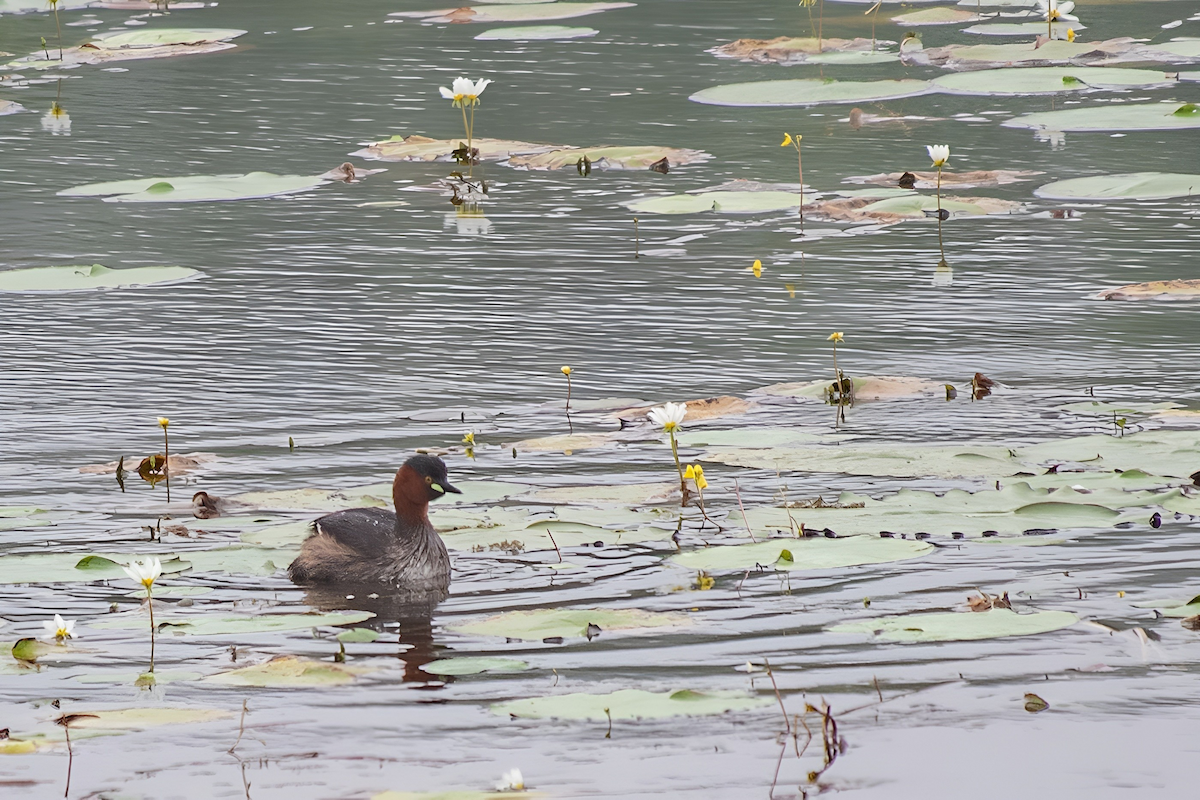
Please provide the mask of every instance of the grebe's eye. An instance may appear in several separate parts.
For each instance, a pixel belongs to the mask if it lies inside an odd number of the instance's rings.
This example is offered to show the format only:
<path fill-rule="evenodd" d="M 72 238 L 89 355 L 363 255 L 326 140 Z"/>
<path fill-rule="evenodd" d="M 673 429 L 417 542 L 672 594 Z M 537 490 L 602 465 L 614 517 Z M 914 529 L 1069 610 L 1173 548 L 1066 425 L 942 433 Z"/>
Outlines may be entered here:
<path fill-rule="evenodd" d="M 434 479 L 430 476 L 426 476 L 425 479 L 427 485 L 432 485 Z"/>

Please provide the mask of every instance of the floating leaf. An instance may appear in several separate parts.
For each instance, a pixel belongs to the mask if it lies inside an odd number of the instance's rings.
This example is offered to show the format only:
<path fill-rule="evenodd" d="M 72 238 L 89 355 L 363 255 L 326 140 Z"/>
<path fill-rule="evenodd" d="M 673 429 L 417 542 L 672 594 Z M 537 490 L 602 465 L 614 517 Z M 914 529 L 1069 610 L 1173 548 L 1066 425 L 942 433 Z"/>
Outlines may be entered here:
<path fill-rule="evenodd" d="M 744 448 L 717 448 L 703 454 L 699 460 L 774 471 L 828 472 L 881 477 L 999 477 L 1011 475 L 1024 465 L 1011 456 L 1008 448 L 998 447 L 921 445 L 899 446 L 802 446 L 758 449 Z"/>
<path fill-rule="evenodd" d="M 907 79 L 858 82 L 809 79 L 797 79 L 720 85 L 692 94 L 689 99 L 695 102 L 714 105 L 748 107 L 782 107 L 812 105 L 828 103 L 860 103 L 916 96 L 934 91 L 934 87 L 927 81 Z"/>
<path fill-rule="evenodd" d="M 607 608 L 577 609 L 564 608 L 511 611 L 476 620 L 450 624 L 449 629 L 458 633 L 481 636 L 496 636 L 534 641 L 557 637 L 570 638 L 586 636 L 589 626 L 596 625 L 604 632 L 688 626 L 691 620 L 685 615 L 677 613 L 644 611 L 639 609 L 611 609 Z"/>
<path fill-rule="evenodd" d="M 963 33 L 988 36 L 1021 36 L 1025 37 L 1043 35 L 1052 27 L 1054 40 L 1067 40 L 1067 30 L 1083 31 L 1088 27 L 1076 21 L 1072 22 L 1056 22 L 1050 25 L 1042 21 L 1033 22 L 999 23 L 990 23 L 971 26 L 962 30 Z"/>
<path fill-rule="evenodd" d="M 611 433 L 580 433 L 576 434 L 563 434 L 524 440 L 505 445 L 506 448 L 514 448 L 522 452 L 573 452 L 600 447 L 613 444 L 617 441 Z"/>
<path fill-rule="evenodd" d="M 1112 414 L 1147 414 L 1171 409 L 1182 408 L 1181 404 L 1171 402 L 1153 403 L 1141 403 L 1137 402 L 1125 403 L 1111 403 L 1099 401 L 1087 401 L 1059 406 L 1058 410 L 1075 414 L 1111 417 Z"/>
<path fill-rule="evenodd" d="M 363 611 L 325 613 L 277 613 L 252 615 L 174 614 L 157 614 L 155 618 L 161 634 L 208 636 L 274 632 L 300 630 L 316 627 L 351 625 L 372 618 L 375 614 Z M 128 612 L 123 614 L 115 615 L 91 623 L 91 627 L 105 629 L 141 629 L 147 625 L 147 616 L 137 612 Z"/>
<path fill-rule="evenodd" d="M 488 30 L 474 37 L 477 40 L 528 41 L 585 38 L 597 35 L 597 30 L 591 28 L 548 25 L 540 26 L 512 27 Z"/>
<path fill-rule="evenodd" d="M 939 207 L 949 213 L 950 218 L 961 217 L 1013 214 L 1022 210 L 1023 205 L 1018 202 L 986 197 L 954 197 L 944 196 L 939 200 L 933 196 L 909 194 L 880 200 L 862 197 L 818 201 L 810 206 L 810 214 L 815 218 L 838 222 L 870 222 L 882 224 L 890 224 L 907 220 L 925 219 L 936 213 Z"/>
<path fill-rule="evenodd" d="M 4 100 L 0 99 L 0 116 L 2 116 L 19 113 L 27 110 L 24 106 L 14 101 Z"/>
<path fill-rule="evenodd" d="M 1174 79 L 1160 71 L 1101 67 L 1024 67 L 985 70 L 948 74 L 935 78 L 932 82 L 939 90 L 950 94 L 1004 96 L 1045 94 L 1092 89 L 1143 88 L 1176 83 Z"/>
<path fill-rule="evenodd" d="M 370 144 L 363 149 L 350 154 L 354 156 L 368 159 L 389 161 L 450 162 L 455 160 L 453 153 L 464 143 L 461 139 L 434 139 L 419 135 L 397 136 Z M 479 151 L 476 157 L 481 161 L 505 161 L 517 155 L 549 152 L 559 146 L 482 137 L 473 139 L 472 146 Z"/>
<path fill-rule="evenodd" d="M 354 628 L 347 630 L 343 630 L 336 635 L 337 640 L 344 643 L 372 643 L 378 640 L 380 635 L 377 631 L 367 628 Z"/>
<path fill-rule="evenodd" d="M 653 719 L 687 716 L 711 715 L 762 708 L 776 702 L 770 697 L 758 697 L 736 692 L 719 692 L 705 693 L 689 690 L 660 692 L 626 689 L 607 694 L 575 693 L 510 701 L 490 706 L 491 713 L 521 718 L 544 719 L 550 718 L 599 721 Z"/>
<path fill-rule="evenodd" d="M 1177 103 L 1131 103 L 1127 104 L 1108 104 L 1023 115 L 1003 122 L 1003 127 L 1068 132 L 1123 131 L 1140 130 L 1168 130 L 1200 127 L 1200 115 L 1179 115 L 1175 113 L 1181 106 Z"/>
<path fill-rule="evenodd" d="M 784 570 L 833 569 L 870 564 L 888 563 L 926 555 L 935 548 L 928 543 L 915 540 L 862 536 L 850 536 L 841 538 L 777 539 L 748 544 L 714 546 L 690 551 L 670 558 L 671 562 L 691 570 L 740 570 L 751 569 L 758 565 Z M 790 552 L 791 559 L 781 558 L 782 552 Z"/>
<path fill-rule="evenodd" d="M 975 21 L 981 19 L 975 12 L 945 7 L 938 7 L 910 12 L 891 17 L 892 21 L 901 26 L 913 27 L 935 25 L 958 24 Z"/>
<path fill-rule="evenodd" d="M 1155 281 L 1127 285 L 1113 289 L 1104 290 L 1091 298 L 1102 300 L 1158 300 L 1167 301 L 1200 299 L 1200 279 L 1195 280 L 1177 280 Z"/>
<path fill-rule="evenodd" d="M 913 377 L 901 376 L 864 376 L 853 378 L 855 401 L 871 401 L 895 399 L 908 399 L 918 397 L 939 397 L 944 395 L 944 384 Z M 829 387 L 834 383 L 830 380 L 820 380 L 811 382 L 775 384 L 758 389 L 754 392 L 775 396 L 806 398 L 823 400 Z"/>
<path fill-rule="evenodd" d="M 752 448 L 767 448 L 799 443 L 812 443 L 820 441 L 831 441 L 837 437 L 815 434 L 788 427 L 749 427 L 743 428 L 720 430 L 701 429 L 685 430 L 676 436 L 679 446 L 690 448 L 729 446 Z"/>
<path fill-rule="evenodd" d="M 169 266 L 113 269 L 97 264 L 89 266 L 58 266 L 17 269 L 0 272 L 0 292 L 59 292 L 127 288 L 177 283 L 199 277 L 201 273 L 194 269 Z"/>
<path fill-rule="evenodd" d="M 584 16 L 620 8 L 633 7 L 635 3 L 619 2 L 553 2 L 549 3 L 529 3 L 493 4 L 426 11 L 392 12 L 389 16 L 419 18 L 426 22 L 441 23 L 483 23 L 552 20 Z"/>
<path fill-rule="evenodd" d="M 0 584 L 37 583 L 52 583 L 72 581 L 90 581 L 127 577 L 121 565 L 130 563 L 134 559 L 144 558 L 146 554 L 127 554 L 40 553 L 28 555 L 0 555 Z M 189 568 L 189 564 L 173 556 L 162 556 L 162 568 L 165 575 L 181 572 Z"/>
<path fill-rule="evenodd" d="M 1076 624 L 1080 619 L 1073 613 L 1061 611 L 1049 611 L 1021 614 L 1005 609 L 994 609 L 984 612 L 941 612 L 913 614 L 847 622 L 832 626 L 829 630 L 838 633 L 873 633 L 881 640 L 896 642 L 924 642 L 967 641 L 1017 636 L 1034 635 L 1059 630 Z"/>
<path fill-rule="evenodd" d="M 438 675 L 468 675 L 488 672 L 501 673 L 507 673 L 523 671 L 529 669 L 529 665 L 523 661 L 508 658 L 490 657 L 461 657 L 457 658 L 440 659 L 420 666 L 421 670 Z"/>
<path fill-rule="evenodd" d="M 92 40 L 109 49 L 146 47 L 166 45 L 179 45 L 226 41 L 245 35 L 248 31 L 236 29 L 204 28 L 138 28 L 129 30 L 106 31 L 95 35 Z"/>
<path fill-rule="evenodd" d="M 678 483 L 666 482 L 662 483 L 567 486 L 539 490 L 529 495 L 529 499 L 537 502 L 559 504 L 640 506 L 661 504 L 678 499 Z"/>
<path fill-rule="evenodd" d="M 852 62 L 856 58 L 862 58 L 864 63 L 898 60 L 898 56 L 881 51 L 884 46 L 895 45 L 893 41 L 864 38 L 849 40 L 835 38 L 797 37 L 781 36 L 770 40 L 750 39 L 741 39 L 719 46 L 708 51 L 716 56 L 757 63 L 775 63 L 785 65 L 808 63 L 841 63 Z"/>
<path fill-rule="evenodd" d="M 1142 172 L 1134 173 L 1105 175 L 1068 179 L 1043 185 L 1034 191 L 1035 196 L 1049 199 L 1102 201 L 1116 199 L 1142 200 L 1192 196 L 1200 193 L 1200 174 Z"/>
<path fill-rule="evenodd" d="M 1044 172 L 1032 170 L 981 170 L 977 171 L 957 172 L 943 171 L 941 175 L 941 185 L 943 189 L 954 188 L 973 188 L 983 186 L 989 187 L 1010 184 L 1025 181 Z M 846 183 L 859 184 L 873 184 L 894 188 L 905 174 L 911 174 L 915 177 L 914 189 L 935 189 L 938 184 L 938 173 L 934 171 L 907 173 L 885 173 L 863 176 L 851 176 L 842 180 Z M 842 196 L 856 196 L 845 192 L 837 192 Z"/>
<path fill-rule="evenodd" d="M 95 710 L 73 713 L 81 718 L 71 723 L 71 729 L 80 728 L 106 730 L 138 730 L 162 726 L 205 722 L 232 717 L 231 713 L 225 710 L 187 707 L 140 707 L 127 709 L 107 710 Z"/>
<path fill-rule="evenodd" d="M 140 672 L 99 672 L 71 676 L 74 681 L 84 684 L 114 684 L 133 685 L 145 674 Z M 157 670 L 153 673 L 155 684 L 181 682 L 188 682 L 200 680 L 204 676 L 200 673 L 183 670 Z"/>
<path fill-rule="evenodd" d="M 513 155 L 507 165 L 518 169 L 539 170 L 552 170 L 575 167 L 581 159 L 588 159 L 591 170 L 635 170 L 648 169 L 665 159 L 671 167 L 695 163 L 712 158 L 709 154 L 697 150 L 656 146 L 601 146 L 597 147 L 573 147 L 550 150 L 542 153 Z"/>
<path fill-rule="evenodd" d="M 252 172 L 247 174 L 195 175 L 164 178 L 148 178 L 88 184 L 57 192 L 59 196 L 74 197 L 103 197 L 106 202 L 124 202 L 177 203 L 223 201 L 269 198 L 294 194 L 317 188 L 332 181 L 324 176 L 277 175 L 264 172 Z"/>
<path fill-rule="evenodd" d="M 354 682 L 358 675 L 369 673 L 372 669 L 303 658 L 290 655 L 276 657 L 264 663 L 245 667 L 206 677 L 205 682 L 225 685 L 263 687 L 313 687 L 342 685 Z"/>
<path fill-rule="evenodd" d="M 504 792 L 469 790 L 451 791 L 419 792 L 395 791 L 386 791 L 372 796 L 371 800 L 537 800 L 546 796 L 542 793 L 534 791 Z"/>
<path fill-rule="evenodd" d="M 800 193 L 763 191 L 759 192 L 732 192 L 708 192 L 697 194 L 681 194 L 644 198 L 626 202 L 626 206 L 636 213 L 675 214 L 701 213 L 710 211 L 720 213 L 761 213 L 797 209 L 802 205 Z M 814 195 L 809 195 L 807 199 L 812 200 Z"/>

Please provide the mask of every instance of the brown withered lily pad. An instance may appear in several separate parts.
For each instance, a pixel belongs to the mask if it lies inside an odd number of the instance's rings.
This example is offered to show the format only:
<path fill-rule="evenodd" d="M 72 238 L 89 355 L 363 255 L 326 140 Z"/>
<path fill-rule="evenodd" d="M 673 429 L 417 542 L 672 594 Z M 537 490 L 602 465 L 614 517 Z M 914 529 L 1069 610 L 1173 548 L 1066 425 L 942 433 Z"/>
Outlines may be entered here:
<path fill-rule="evenodd" d="M 466 144 L 465 138 L 435 139 L 419 135 L 398 136 L 372 143 L 350 155 L 367 159 L 389 161 L 445 162 L 454 161 L 453 152 Z M 544 144 L 488 138 L 475 138 L 471 145 L 478 151 L 476 158 L 481 161 L 505 161 L 517 155 L 543 153 L 557 149 L 557 145 Z"/>
<path fill-rule="evenodd" d="M 901 376 L 866 376 L 853 378 L 855 401 L 873 401 L 925 397 L 944 396 L 944 384 L 915 377 Z M 834 383 L 831 379 L 806 382 L 795 382 L 774 384 L 755 390 L 755 394 L 765 394 L 774 396 L 817 399 L 823 400 L 827 388 Z"/>
<path fill-rule="evenodd" d="M 732 58 L 755 63 L 775 63 L 783 65 L 790 65 L 803 63 L 820 54 L 840 52 L 876 52 L 880 49 L 897 43 L 892 41 L 863 38 L 850 39 L 826 38 L 819 41 L 814 37 L 794 37 L 783 36 L 772 39 L 741 39 L 707 50 L 718 57 Z"/>
<path fill-rule="evenodd" d="M 961 189 L 1005 185 L 1028 180 L 1035 176 L 1045 174 L 1041 171 L 1027 170 L 978 170 L 965 172 L 943 172 L 941 176 L 941 185 L 943 189 L 957 188 Z M 844 183 L 877 185 L 884 186 L 897 186 L 903 176 L 911 174 L 915 179 L 912 185 L 904 188 L 927 189 L 935 189 L 938 185 L 938 172 L 926 172 L 904 173 L 896 172 L 862 176 L 853 176 L 843 179 Z"/>
<path fill-rule="evenodd" d="M 169 458 L 169 470 L 172 475 L 184 474 L 200 468 L 218 459 L 217 454 L 196 452 L 187 454 L 172 454 Z M 92 474 L 112 474 L 116 472 L 120 461 L 114 461 L 103 464 L 83 466 L 79 468 L 79 473 Z M 130 472 L 134 472 L 141 461 L 142 457 L 130 455 L 125 457 L 123 462 L 124 468 Z"/>
<path fill-rule="evenodd" d="M 1165 280 L 1125 285 L 1117 288 L 1104 290 L 1095 295 L 1090 299 L 1107 300 L 1126 300 L 1191 301 L 1200 300 L 1200 280 Z"/>
<path fill-rule="evenodd" d="M 892 224 L 908 220 L 920 219 L 935 216 L 939 201 L 933 196 L 914 194 L 882 199 L 867 197 L 858 197 L 824 200 L 805 206 L 805 212 L 815 218 L 833 222 Z M 1022 203 L 994 198 L 980 197 L 949 197 L 943 196 L 940 203 L 941 208 L 948 212 L 950 218 L 994 215 L 1015 214 L 1024 207 Z"/>
<path fill-rule="evenodd" d="M 709 398 L 686 401 L 687 411 L 684 423 L 741 415 L 758 407 L 755 403 L 732 396 L 720 396 Z M 614 412 L 613 416 L 624 422 L 639 422 L 646 419 L 649 411 L 656 406 L 642 406 L 644 407 L 629 408 Z"/>
<path fill-rule="evenodd" d="M 236 29 L 186 29 L 180 28 L 148 29 L 112 31 L 98 35 L 92 40 L 75 47 L 63 48 L 60 59 L 56 48 L 52 58 L 46 49 L 37 51 L 29 56 L 9 62 L 8 66 L 14 68 L 50 69 L 54 68 L 191 55 L 217 52 L 236 47 L 230 40 L 244 35 L 247 31 Z"/>
<path fill-rule="evenodd" d="M 525 154 L 515 155 L 509 159 L 508 166 L 520 169 L 543 170 L 582 167 L 587 171 L 596 170 L 621 170 L 652 169 L 664 173 L 671 167 L 690 164 L 712 158 L 709 154 L 698 150 L 656 146 L 600 146 L 596 147 L 565 147 L 535 154 Z"/>

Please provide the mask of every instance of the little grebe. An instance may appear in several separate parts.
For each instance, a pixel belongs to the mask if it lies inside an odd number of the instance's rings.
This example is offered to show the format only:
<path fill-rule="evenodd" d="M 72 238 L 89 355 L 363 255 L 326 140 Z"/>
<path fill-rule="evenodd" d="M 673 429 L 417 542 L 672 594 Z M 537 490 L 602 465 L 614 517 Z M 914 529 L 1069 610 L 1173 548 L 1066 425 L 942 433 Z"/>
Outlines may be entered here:
<path fill-rule="evenodd" d="M 393 483 L 394 512 L 378 508 L 357 508 L 328 514 L 314 521 L 312 534 L 304 541 L 300 554 L 289 567 L 289 577 L 298 584 L 373 584 L 411 590 L 445 589 L 450 583 L 450 562 L 446 547 L 428 518 L 428 504 L 448 492 L 462 493 L 448 482 L 446 465 L 440 458 L 419 454 L 407 460 L 397 473 Z"/>

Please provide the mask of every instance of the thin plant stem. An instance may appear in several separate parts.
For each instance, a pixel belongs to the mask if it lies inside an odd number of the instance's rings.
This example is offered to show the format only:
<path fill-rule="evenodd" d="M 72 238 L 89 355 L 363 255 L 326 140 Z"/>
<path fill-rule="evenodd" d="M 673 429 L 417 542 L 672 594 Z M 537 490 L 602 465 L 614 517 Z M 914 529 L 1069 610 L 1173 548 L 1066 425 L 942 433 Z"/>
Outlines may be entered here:
<path fill-rule="evenodd" d="M 635 229 L 635 260 L 640 258 L 640 236 L 639 221 L 637 217 L 634 217 Z"/>
<path fill-rule="evenodd" d="M 573 423 L 570 417 L 570 408 L 572 385 L 570 373 L 566 373 L 567 387 L 567 394 L 565 408 L 565 412 L 569 426 L 570 433 L 573 433 Z"/>
<path fill-rule="evenodd" d="M 167 502 L 170 503 L 170 476 L 169 453 L 169 439 L 167 427 L 163 425 L 165 458 L 163 469 L 166 482 L 167 498 Z"/>
<path fill-rule="evenodd" d="M 69 723 L 63 725 L 69 757 L 66 785 L 64 792 L 64 798 L 69 797 L 69 792 L 73 762 L 73 750 L 69 733 Z"/>
<path fill-rule="evenodd" d="M 239 729 L 237 739 L 227 752 L 232 755 L 242 740 L 244 732 L 244 724 L 246 715 L 248 711 L 248 701 L 244 699 L 242 711 L 239 724 Z"/>
<path fill-rule="evenodd" d="M 58 38 L 60 61 L 63 61 L 62 39 L 61 34 L 61 27 L 57 8 L 58 2 L 55 0 L 52 4 L 55 18 Z"/>
<path fill-rule="evenodd" d="M 823 52 L 823 8 L 824 0 L 820 0 L 820 3 L 818 19 L 818 53 Z"/>
<path fill-rule="evenodd" d="M 146 586 L 147 594 L 147 604 L 149 609 L 151 642 L 150 665 L 149 672 L 153 673 L 155 670 L 155 634 L 156 630 L 154 621 L 152 591 L 152 584 Z"/>
<path fill-rule="evenodd" d="M 800 204 L 799 213 L 801 229 L 801 237 L 804 237 L 804 217 L 803 213 L 804 201 L 804 185 L 802 167 L 802 160 L 801 153 L 800 138 L 796 137 L 795 144 L 798 156 L 798 168 L 800 187 Z"/>
<path fill-rule="evenodd" d="M 942 166 L 938 165 L 937 192 L 938 214 L 939 248 L 941 256 L 941 260 L 945 262 L 943 233 L 942 226 L 943 222 L 942 217 L 942 209 L 940 200 L 940 196 L 942 177 Z"/>
<path fill-rule="evenodd" d="M 558 546 L 548 525 L 546 532 L 551 541 L 554 548 L 558 557 L 559 563 L 563 563 L 561 551 Z"/>
<path fill-rule="evenodd" d="M 681 507 L 686 506 L 688 497 L 688 491 L 686 486 L 686 482 L 678 454 L 677 444 L 674 430 L 668 431 L 672 452 L 681 484 Z"/>
<path fill-rule="evenodd" d="M 837 411 L 835 417 L 835 427 L 839 426 L 841 421 L 843 402 L 842 380 L 841 373 L 837 365 L 836 350 L 836 341 L 833 342 L 833 362 L 835 370 L 835 385 L 837 392 Z"/>
<path fill-rule="evenodd" d="M 768 660 L 764 657 L 764 664 L 768 676 L 772 683 L 773 689 L 785 721 L 786 732 L 791 733 L 791 724 L 788 716 L 771 667 Z"/>
<path fill-rule="evenodd" d="M 743 519 L 752 542 L 757 542 L 750 527 L 748 521 L 742 500 L 740 494 L 740 488 L 737 479 L 734 479 L 735 487 L 735 494 L 737 498 Z"/>
<path fill-rule="evenodd" d="M 476 103 L 472 101 L 470 117 L 470 124 L 468 130 L 468 146 L 469 174 L 473 176 L 473 167 L 474 163 L 473 148 L 473 135 L 475 108 Z"/>

